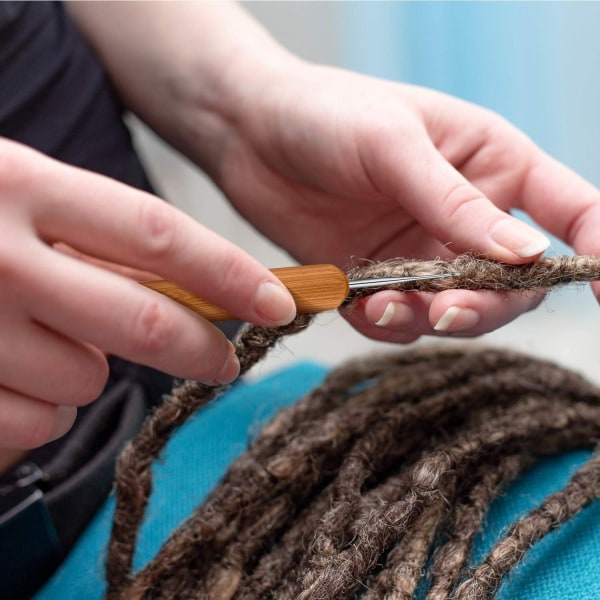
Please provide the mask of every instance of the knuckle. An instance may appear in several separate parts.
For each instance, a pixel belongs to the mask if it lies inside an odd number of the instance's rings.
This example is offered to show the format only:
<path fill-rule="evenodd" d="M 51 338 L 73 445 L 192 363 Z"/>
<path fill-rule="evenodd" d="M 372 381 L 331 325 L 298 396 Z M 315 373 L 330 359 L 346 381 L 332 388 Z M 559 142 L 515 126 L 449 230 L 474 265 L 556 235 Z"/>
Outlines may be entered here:
<path fill-rule="evenodd" d="M 482 135 L 482 141 L 479 149 L 477 153 L 477 159 L 479 168 L 485 171 L 492 169 L 498 172 L 503 172 L 507 169 L 511 171 L 519 168 L 521 164 L 521 148 L 523 148 L 524 137 L 521 138 L 519 133 L 511 128 L 509 124 L 502 119 L 498 119 L 486 127 Z"/>
<path fill-rule="evenodd" d="M 133 337 L 133 351 L 135 355 L 143 357 L 154 356 L 164 353 L 173 343 L 175 339 L 175 325 L 174 321 L 165 308 L 162 303 L 154 299 L 148 299 L 143 302 L 140 308 L 134 324 Z"/>
<path fill-rule="evenodd" d="M 443 212 L 446 219 L 453 221 L 462 218 L 464 211 L 469 210 L 475 203 L 480 202 L 483 198 L 482 194 L 475 188 L 471 186 L 468 182 L 459 182 L 447 191 L 442 201 Z"/>
<path fill-rule="evenodd" d="M 245 279 L 246 270 L 234 252 L 226 252 L 221 258 L 219 265 L 219 276 L 216 283 L 219 294 L 230 294 L 232 290 L 239 290 L 241 281 Z"/>
<path fill-rule="evenodd" d="M 234 300 L 242 307 L 252 306 L 258 285 L 258 278 L 251 263 L 243 259 L 242 251 L 232 246 L 229 250 L 220 251 L 218 258 L 204 269 L 205 284 L 207 291 L 210 290 L 211 301 L 227 303 Z"/>
<path fill-rule="evenodd" d="M 595 222 L 600 214 L 600 204 L 594 199 L 582 209 L 571 219 L 567 221 L 564 227 L 564 235 L 560 236 L 571 246 L 576 246 L 577 241 L 585 227 Z"/>
<path fill-rule="evenodd" d="M 469 162 L 476 160 L 479 172 L 510 173 L 513 180 L 520 178 L 522 174 L 527 173 L 529 169 L 529 157 L 535 154 L 535 144 L 528 136 L 502 117 L 490 111 L 485 111 L 489 113 L 486 124 L 482 126 L 479 135 L 479 143 L 475 152 L 469 158 Z"/>
<path fill-rule="evenodd" d="M 175 246 L 177 238 L 176 213 L 161 201 L 152 197 L 147 197 L 142 202 L 140 209 L 138 222 L 139 234 L 141 241 L 141 252 L 151 261 L 160 261 L 171 254 Z"/>

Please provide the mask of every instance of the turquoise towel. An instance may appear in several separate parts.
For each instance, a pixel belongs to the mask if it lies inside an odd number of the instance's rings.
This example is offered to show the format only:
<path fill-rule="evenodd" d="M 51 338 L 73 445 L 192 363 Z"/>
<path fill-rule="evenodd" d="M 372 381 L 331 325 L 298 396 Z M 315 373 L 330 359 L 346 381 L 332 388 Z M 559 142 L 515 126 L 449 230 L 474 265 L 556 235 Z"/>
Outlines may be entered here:
<path fill-rule="evenodd" d="M 281 408 L 290 405 L 322 381 L 327 371 L 324 367 L 311 363 L 303 363 L 254 383 L 240 382 L 227 394 L 198 414 L 181 428 L 167 448 L 164 460 L 155 467 L 155 486 L 144 527 L 141 532 L 135 561 L 136 569 L 144 565 L 155 553 L 175 526 L 188 516 L 218 482 L 232 461 L 244 451 L 261 426 Z M 498 596 L 499 600 L 600 600 L 600 503 L 595 503 L 570 522 L 554 532 L 533 548 L 523 563 L 504 583 Z M 36 596 L 36 600 L 101 599 L 105 588 L 103 571 L 114 503 L 112 496 L 106 502 L 54 577 Z M 484 530 L 476 542 L 475 557 L 480 559 L 504 528 L 522 514 L 538 505 L 546 495 L 562 487 L 570 475 L 590 454 L 586 452 L 573 452 L 551 459 L 545 459 L 515 482 L 492 506 Z"/>

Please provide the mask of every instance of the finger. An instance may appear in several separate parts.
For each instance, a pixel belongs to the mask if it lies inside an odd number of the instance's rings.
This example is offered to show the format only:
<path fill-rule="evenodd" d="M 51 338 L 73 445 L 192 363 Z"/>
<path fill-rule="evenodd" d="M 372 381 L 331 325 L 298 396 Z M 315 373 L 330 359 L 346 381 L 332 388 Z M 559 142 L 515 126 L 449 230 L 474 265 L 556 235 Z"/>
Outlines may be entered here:
<path fill-rule="evenodd" d="M 0 385 L 17 393 L 53 404 L 81 406 L 93 401 L 101 394 L 109 375 L 109 368 L 105 355 L 96 348 L 73 339 L 68 339 L 36 323 L 23 319 L 16 319 L 3 323 L 3 342 L 0 346 L 0 363 L 3 367 L 0 376 Z"/>
<path fill-rule="evenodd" d="M 0 447 L 18 449 L 33 449 L 41 446 L 60 437 L 69 431 L 73 424 L 76 416 L 76 408 L 68 406 L 59 406 L 24 396 L 0 387 Z"/>
<path fill-rule="evenodd" d="M 600 240 L 598 233 L 600 226 L 600 191 L 590 183 L 545 153 L 538 151 L 525 183 L 520 200 L 523 209 L 529 213 L 539 224 L 571 246 L 580 254 L 600 255 Z M 600 300 L 600 283 L 596 282 L 591 285 L 595 295 Z"/>
<path fill-rule="evenodd" d="M 422 335 L 430 335 L 443 336 L 451 333 L 463 336 L 477 336 L 494 330 L 509 322 L 524 312 L 531 310 L 538 306 L 544 296 L 544 292 L 515 293 L 479 292 L 460 290 L 449 290 L 436 294 L 402 293 L 389 290 L 375 294 L 353 306 L 345 315 L 351 323 L 365 335 L 374 339 L 392 342 L 405 343 L 413 341 Z"/>
<path fill-rule="evenodd" d="M 600 191 L 594 186 L 568 168 L 546 154 L 538 150 L 528 173 L 520 199 L 521 207 L 543 227 L 576 249 L 578 253 L 600 255 L 600 238 L 598 234 L 600 227 Z"/>
<path fill-rule="evenodd" d="M 12 175 L 14 192 L 20 194 L 21 202 L 28 202 L 34 225 L 40 236 L 50 243 L 62 241 L 82 252 L 103 259 L 156 273 L 227 309 L 242 319 L 269 326 L 285 324 L 292 320 L 295 314 L 293 299 L 283 284 L 271 273 L 243 251 L 156 197 L 105 177 L 59 163 L 26 148 L 12 144 L 11 164 L 15 163 L 17 154 L 27 166 L 20 175 Z"/>
<path fill-rule="evenodd" d="M 388 144 L 380 144 L 365 156 L 364 161 L 372 179 L 378 182 L 381 190 L 395 199 L 433 235 L 455 253 L 474 250 L 496 259 L 511 263 L 521 263 L 538 256 L 549 246 L 549 240 L 535 229 L 499 209 L 450 164 L 444 158 L 422 130 L 418 129 L 399 141 L 395 138 Z"/>
<path fill-rule="evenodd" d="M 157 274 L 132 268 L 127 266 L 99 259 L 85 254 L 61 242 L 59 242 L 51 245 L 56 250 L 84 262 L 97 266 L 137 281 L 150 281 L 160 279 Z"/>
<path fill-rule="evenodd" d="M 239 365 L 231 344 L 217 328 L 176 303 L 128 279 L 53 251 L 41 244 L 30 252 L 31 261 L 24 265 L 21 279 L 33 298 L 43 298 L 44 302 L 31 302 L 27 309 L 34 320 L 67 337 L 85 341 L 109 353 L 162 370 L 179 377 L 196 379 L 208 383 L 225 383 L 236 377 Z"/>
<path fill-rule="evenodd" d="M 486 111 L 466 111 L 457 106 L 456 116 L 446 124 L 452 131 L 446 131 L 442 152 L 452 164 L 462 163 L 461 170 L 472 181 L 477 181 L 482 188 L 497 196 L 499 192 L 515 191 L 508 197 L 498 197 L 497 201 L 506 207 L 521 208 L 545 229 L 561 239 L 581 253 L 600 254 L 600 242 L 597 233 L 600 222 L 600 192 L 597 188 L 563 164 L 546 154 L 522 133 L 504 121 L 499 121 L 493 132 L 496 157 L 488 148 L 486 155 L 488 162 L 492 160 L 495 167 L 482 172 L 482 160 L 472 160 L 460 153 L 461 146 L 456 144 L 456 139 L 464 142 L 469 130 L 476 131 L 486 127 L 484 119 L 490 121 Z M 505 175 L 512 171 L 516 175 L 511 184 Z M 471 139 L 471 146 L 476 145 L 476 139 Z M 453 149 L 447 147 L 449 143 L 454 145 Z"/>
<path fill-rule="evenodd" d="M 545 290 L 534 290 L 505 293 L 486 291 L 449 290 L 436 295 L 433 299 L 429 311 L 429 321 L 435 333 L 443 335 L 450 333 L 465 336 L 477 336 L 496 330 L 524 313 L 537 308 L 546 295 Z"/>
<path fill-rule="evenodd" d="M 418 339 L 423 333 L 431 330 L 427 325 L 427 317 L 429 306 L 431 301 L 430 294 L 404 293 L 386 290 L 352 303 L 339 311 L 352 326 L 364 335 L 374 340 L 401 343 L 409 343 Z"/>

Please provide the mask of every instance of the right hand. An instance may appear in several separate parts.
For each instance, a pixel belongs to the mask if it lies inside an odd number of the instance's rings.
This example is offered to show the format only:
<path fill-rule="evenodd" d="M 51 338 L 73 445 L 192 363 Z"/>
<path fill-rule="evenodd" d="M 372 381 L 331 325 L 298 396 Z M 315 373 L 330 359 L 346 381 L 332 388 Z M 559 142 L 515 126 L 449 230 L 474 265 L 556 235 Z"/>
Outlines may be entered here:
<path fill-rule="evenodd" d="M 65 434 L 73 423 L 77 407 L 93 401 L 102 391 L 108 376 L 107 354 L 113 354 L 178 376 L 213 384 L 229 382 L 237 376 L 239 365 L 231 344 L 217 328 L 174 302 L 121 275 L 77 259 L 55 249 L 54 244 L 63 243 L 86 255 L 158 274 L 223 307 L 247 321 L 269 326 L 285 324 L 293 318 L 296 310 L 289 292 L 272 274 L 244 252 L 154 196 L 93 173 L 62 164 L 20 144 L 0 138 L 0 448 L 32 449 Z"/>

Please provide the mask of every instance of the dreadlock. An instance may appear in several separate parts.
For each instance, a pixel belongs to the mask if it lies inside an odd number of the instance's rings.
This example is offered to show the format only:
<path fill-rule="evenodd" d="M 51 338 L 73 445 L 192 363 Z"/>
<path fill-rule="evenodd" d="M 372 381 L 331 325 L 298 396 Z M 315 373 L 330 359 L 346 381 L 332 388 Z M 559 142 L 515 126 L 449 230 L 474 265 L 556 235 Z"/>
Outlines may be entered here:
<path fill-rule="evenodd" d="M 572 449 L 593 448 L 600 433 L 600 390 L 576 374 L 554 364 L 514 352 L 471 346 L 435 347 L 353 361 L 331 372 L 325 382 L 292 407 L 281 412 L 235 462 L 207 500 L 172 534 L 154 558 L 135 575 L 131 569 L 138 531 L 152 487 L 151 467 L 177 426 L 224 391 L 192 382 L 182 382 L 146 422 L 136 441 L 121 456 L 116 483 L 117 502 L 107 562 L 108 599 L 293 599 L 412 599 L 419 587 L 427 600 L 493 598 L 504 576 L 520 561 L 531 546 L 591 503 L 600 493 L 600 452 L 583 465 L 565 486 L 511 526 L 479 565 L 470 566 L 472 544 L 492 500 L 513 480 L 539 458 Z M 249 326 L 236 342 L 243 373 L 249 369 L 283 336 L 305 329 L 312 317 L 304 315 L 282 329 Z"/>

